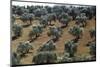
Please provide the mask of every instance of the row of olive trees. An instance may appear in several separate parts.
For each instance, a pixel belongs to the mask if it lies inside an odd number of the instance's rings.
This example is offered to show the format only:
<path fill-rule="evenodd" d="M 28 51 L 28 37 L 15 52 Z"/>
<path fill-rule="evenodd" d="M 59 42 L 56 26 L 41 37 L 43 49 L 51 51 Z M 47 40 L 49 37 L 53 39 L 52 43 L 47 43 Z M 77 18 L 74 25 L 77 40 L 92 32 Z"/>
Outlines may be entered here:
<path fill-rule="evenodd" d="M 32 52 L 30 51 L 34 49 L 30 42 L 28 41 L 24 42 L 21 42 L 19 43 L 17 48 L 16 51 L 11 54 L 12 58 L 11 57 L 12 63 L 12 65 L 17 65 L 21 64 L 21 62 L 22 58 L 26 57 L 28 53 Z"/>
<path fill-rule="evenodd" d="M 38 50 L 37 54 L 33 56 L 33 58 L 32 62 L 36 64 L 42 64 L 55 63 L 57 62 L 57 57 L 56 52 L 54 52 L 56 49 L 56 47 L 53 41 L 52 40 L 48 40 L 47 42 L 42 45 L 44 46 L 41 46 Z"/>
<path fill-rule="evenodd" d="M 95 6 L 81 7 L 83 6 L 79 7 L 75 7 L 73 6 L 67 7 L 67 5 L 65 6 L 60 6 L 56 5 L 52 7 L 48 6 L 38 6 L 40 5 L 34 6 L 26 6 L 28 7 L 22 6 L 14 6 L 13 4 L 12 9 L 13 14 L 19 15 L 20 16 L 24 14 L 24 13 L 28 13 L 31 14 L 29 13 L 36 15 L 34 16 L 38 17 L 49 14 L 54 13 L 55 14 L 57 19 L 58 19 L 60 14 L 63 13 L 69 13 L 67 14 L 71 16 L 75 19 L 77 15 L 81 13 L 85 13 L 87 17 L 91 18 L 90 19 L 94 16 L 96 15 L 96 10 Z"/>
<path fill-rule="evenodd" d="M 48 52 L 44 51 L 42 52 L 37 53 L 34 57 L 33 55 L 33 59 L 32 62 L 36 64 L 42 64 L 55 63 L 57 62 L 57 56 L 55 52 L 46 51 Z"/>
<path fill-rule="evenodd" d="M 51 40 L 47 41 L 49 42 L 44 43 L 44 45 L 39 48 L 36 54 L 33 54 L 33 57 L 32 62 L 35 64 L 45 64 L 52 63 L 56 63 L 61 62 L 59 63 L 66 62 L 80 61 L 95 60 L 96 54 L 96 45 L 95 41 L 92 41 L 86 44 L 86 46 L 88 46 L 90 50 L 89 53 L 91 55 L 88 56 L 78 57 L 75 55 L 77 52 L 78 43 L 77 43 L 72 40 L 66 41 L 64 45 L 65 45 L 64 54 L 63 55 L 59 57 L 55 51 L 56 50 L 56 46 L 55 45 L 57 44 L 53 44 L 55 43 Z M 18 47 L 17 50 L 17 52 L 12 54 L 12 58 L 13 64 L 12 62 L 13 66 L 15 63 L 15 65 L 20 64 L 22 63 L 20 62 L 22 57 L 24 57 L 28 52 L 29 54 L 29 51 L 33 49 L 33 48 L 29 42 L 21 43 L 23 42 L 21 42 Z"/>

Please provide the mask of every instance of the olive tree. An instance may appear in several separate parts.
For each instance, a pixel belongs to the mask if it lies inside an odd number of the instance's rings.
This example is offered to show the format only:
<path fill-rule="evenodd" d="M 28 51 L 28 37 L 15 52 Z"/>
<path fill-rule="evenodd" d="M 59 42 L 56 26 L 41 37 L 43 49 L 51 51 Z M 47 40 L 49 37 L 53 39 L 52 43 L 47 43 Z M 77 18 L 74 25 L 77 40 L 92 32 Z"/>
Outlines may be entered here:
<path fill-rule="evenodd" d="M 14 23 L 14 25 L 12 27 L 12 31 L 15 37 L 17 37 L 22 35 L 22 30 L 23 30 L 22 26 L 17 24 L 18 23 Z"/>
<path fill-rule="evenodd" d="M 38 8 L 34 10 L 34 13 L 35 17 L 41 17 L 42 15 L 46 15 L 47 14 L 47 10 L 44 8 Z"/>
<path fill-rule="evenodd" d="M 38 53 L 34 56 L 33 57 L 32 63 L 33 62 L 36 64 L 45 64 L 48 63 L 46 64 L 51 63 L 56 63 L 57 59 L 57 57 L 56 53 L 52 52 L 40 52 Z"/>
<path fill-rule="evenodd" d="M 12 65 L 16 65 L 20 64 L 20 59 L 16 53 L 14 51 L 11 56 L 12 56 L 11 61 L 12 59 L 11 63 L 12 61 Z"/>
<path fill-rule="evenodd" d="M 79 11 L 78 7 L 69 6 L 71 7 L 68 8 L 68 12 L 67 12 L 72 18 L 72 20 L 75 20 L 76 16 L 80 13 L 80 9 Z"/>
<path fill-rule="evenodd" d="M 40 24 L 44 27 L 46 27 L 48 24 L 48 16 L 46 15 L 42 16 L 41 15 Z"/>
<path fill-rule="evenodd" d="M 90 41 L 92 42 L 87 42 L 89 43 L 85 46 L 89 47 L 90 51 L 89 50 L 90 56 L 91 54 L 93 58 L 96 58 L 96 42 L 94 41 Z"/>
<path fill-rule="evenodd" d="M 68 52 L 69 53 L 69 57 L 74 57 L 74 56 L 77 51 L 77 44 L 72 41 L 67 41 L 69 42 L 65 42 L 65 52 Z"/>
<path fill-rule="evenodd" d="M 80 14 L 76 16 L 76 24 L 81 26 L 84 27 L 87 25 L 87 21 L 86 23 L 87 17 L 85 13 L 80 13 Z"/>
<path fill-rule="evenodd" d="M 48 6 L 44 6 L 44 7 L 47 11 L 48 13 L 52 13 L 52 7 Z"/>
<path fill-rule="evenodd" d="M 29 40 L 33 41 L 35 39 L 39 36 L 40 36 L 40 35 L 43 31 L 43 27 L 40 25 L 33 25 L 31 31 L 30 30 L 28 37 L 29 35 Z"/>
<path fill-rule="evenodd" d="M 89 20 L 93 18 L 95 15 L 96 17 L 96 10 L 95 6 L 89 6 L 89 7 L 81 9 L 81 13 L 85 13 Z"/>
<path fill-rule="evenodd" d="M 26 11 L 25 6 L 15 6 L 11 9 L 13 9 L 13 13 L 18 15 L 19 16 L 20 16 L 24 13 L 25 9 Z"/>
<path fill-rule="evenodd" d="M 62 63 L 67 62 L 72 62 L 73 61 L 72 57 L 71 59 L 68 53 L 64 53 L 64 55 L 60 57 L 59 61 L 60 63 L 64 62 Z"/>
<path fill-rule="evenodd" d="M 47 14 L 49 25 L 52 25 L 52 23 L 50 22 L 55 21 L 56 21 L 56 14 L 54 13 L 51 13 Z"/>
<path fill-rule="evenodd" d="M 61 22 L 62 26 L 60 27 L 64 27 L 68 26 L 68 24 L 70 20 L 70 18 L 68 14 L 66 13 L 61 13 L 61 15 L 59 15 L 59 21 Z"/>
<path fill-rule="evenodd" d="M 12 25 L 15 23 L 16 17 L 15 15 L 12 15 L 11 20 Z"/>
<path fill-rule="evenodd" d="M 89 33 L 90 31 L 90 34 L 91 38 L 96 37 L 96 32 L 95 28 L 91 28 L 93 29 L 90 29 Z"/>
<path fill-rule="evenodd" d="M 18 46 L 16 52 L 17 50 L 17 52 L 21 57 L 26 56 L 24 55 L 30 52 L 28 51 L 33 49 L 33 48 L 30 44 L 29 42 L 25 42 L 24 44 L 24 42 L 20 42 Z"/>
<path fill-rule="evenodd" d="M 63 12 L 63 11 L 62 7 L 55 5 L 52 9 L 53 13 L 57 14 L 55 15 L 57 16 Z"/>
<path fill-rule="evenodd" d="M 82 36 L 83 32 L 84 29 L 78 26 L 75 26 L 69 29 L 69 33 L 70 33 L 75 36 L 79 38 Z"/>
<path fill-rule="evenodd" d="M 32 22 L 34 15 L 29 13 L 24 13 L 20 18 L 23 22 L 29 24 L 27 25 L 32 25 Z M 28 21 L 30 22 L 27 22 Z"/>
<path fill-rule="evenodd" d="M 47 41 L 49 42 L 44 43 L 44 45 L 39 48 L 39 51 L 54 51 L 56 48 L 54 42 L 51 40 Z"/>
<path fill-rule="evenodd" d="M 55 42 L 56 41 L 60 38 L 58 37 L 61 37 L 62 31 L 59 27 L 51 26 L 50 28 L 49 26 L 49 31 L 47 32 L 48 36 L 51 36 L 51 40 L 52 38 Z"/>
<path fill-rule="evenodd" d="M 30 50 L 33 50 L 33 47 L 29 41 L 26 41 L 24 44 L 26 48 L 27 52 L 28 54 Z"/>

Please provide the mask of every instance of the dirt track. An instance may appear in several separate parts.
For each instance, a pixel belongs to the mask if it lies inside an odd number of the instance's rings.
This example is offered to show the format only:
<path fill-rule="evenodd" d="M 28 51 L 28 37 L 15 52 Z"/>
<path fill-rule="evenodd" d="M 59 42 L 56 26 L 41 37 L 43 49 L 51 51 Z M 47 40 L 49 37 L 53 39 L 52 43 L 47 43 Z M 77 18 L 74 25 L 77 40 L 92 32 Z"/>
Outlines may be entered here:
<path fill-rule="evenodd" d="M 96 20 L 92 19 L 87 21 L 87 25 L 84 29 L 84 31 L 82 39 L 79 40 L 78 45 L 79 43 L 78 49 L 78 53 L 77 51 L 76 55 L 88 55 L 89 53 L 88 54 L 89 50 L 85 45 L 88 43 L 86 42 L 93 40 L 90 38 L 89 31 L 92 27 L 95 27 L 95 21 Z M 47 41 L 49 38 L 47 35 L 47 28 L 45 28 L 44 31 L 40 36 L 41 37 L 38 37 L 35 41 L 31 43 L 34 48 L 34 50 L 30 52 L 33 52 L 31 54 L 27 54 L 27 56 L 21 60 L 21 64 L 32 64 L 32 59 L 34 54 L 36 54 L 37 50 L 38 48 L 39 50 L 39 47 L 43 45 L 43 43 Z M 75 37 L 73 36 L 72 35 L 68 33 L 68 29 L 73 26 L 75 25 L 75 21 L 71 21 L 71 23 L 70 21 L 68 27 L 67 27 L 63 29 L 63 34 L 59 40 L 59 41 L 56 42 L 56 49 L 57 47 L 56 51 L 59 57 L 60 56 L 63 54 L 64 50 L 64 45 L 65 41 L 69 40 Z M 12 41 L 12 46 L 11 44 L 12 52 L 16 51 L 16 49 L 18 45 L 19 42 L 24 42 L 28 40 L 28 35 L 31 28 L 31 26 L 24 28 L 23 29 L 23 35 L 17 39 Z M 17 23 L 19 23 L 23 24 L 21 20 L 16 20 Z M 33 23 L 37 22 L 39 21 L 33 21 Z"/>

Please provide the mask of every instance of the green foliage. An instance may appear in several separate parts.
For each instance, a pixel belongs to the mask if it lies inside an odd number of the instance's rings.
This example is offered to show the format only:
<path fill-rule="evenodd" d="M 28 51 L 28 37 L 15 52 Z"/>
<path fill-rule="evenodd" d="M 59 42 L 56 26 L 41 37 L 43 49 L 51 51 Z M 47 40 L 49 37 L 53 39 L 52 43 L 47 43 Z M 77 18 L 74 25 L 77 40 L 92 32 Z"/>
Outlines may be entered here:
<path fill-rule="evenodd" d="M 54 51 L 56 48 L 53 42 L 54 41 L 50 41 L 46 43 L 41 47 L 40 46 L 39 51 Z"/>
<path fill-rule="evenodd" d="M 31 22 L 33 19 L 34 15 L 33 14 L 26 13 L 22 14 L 23 15 L 19 18 L 24 22 L 25 22 L 29 20 Z"/>
<path fill-rule="evenodd" d="M 41 16 L 40 22 L 41 26 L 42 24 L 44 28 L 45 27 L 48 25 L 48 16 L 46 14 L 45 16 Z"/>
<path fill-rule="evenodd" d="M 70 28 L 69 32 L 73 35 L 76 36 L 80 36 L 82 33 L 82 29 L 80 27 L 76 26 L 72 27 L 74 28 Z"/>
<path fill-rule="evenodd" d="M 74 55 L 77 51 L 77 44 L 72 41 L 67 41 L 69 42 L 65 42 L 65 52 L 68 52 L 70 57 L 73 57 Z"/>
<path fill-rule="evenodd" d="M 43 31 L 43 27 L 40 25 L 36 25 L 38 26 L 32 26 L 32 29 L 29 34 L 29 37 L 33 39 L 38 37 Z"/>
<path fill-rule="evenodd" d="M 28 53 L 30 49 L 31 51 L 33 48 L 30 43 L 24 42 L 26 43 L 21 42 L 17 48 L 17 53 L 21 54 L 19 55 L 24 55 Z"/>
<path fill-rule="evenodd" d="M 90 51 L 89 50 L 90 55 L 91 55 L 95 56 L 96 54 L 96 45 L 95 41 L 91 42 L 90 42 L 86 45 L 89 47 Z"/>
<path fill-rule="evenodd" d="M 15 36 L 21 36 L 22 34 L 22 30 L 23 30 L 21 25 L 15 24 L 14 24 L 12 28 L 14 29 L 12 29 Z"/>
<path fill-rule="evenodd" d="M 52 52 L 39 52 L 37 55 L 33 56 L 33 62 L 36 64 L 42 64 L 51 63 L 55 63 L 57 61 L 57 57 L 56 53 Z"/>
<path fill-rule="evenodd" d="M 16 17 L 13 15 L 12 14 L 11 23 L 14 24 L 15 22 Z"/>
<path fill-rule="evenodd" d="M 62 58 L 58 61 L 62 63 L 63 62 L 72 62 L 73 60 L 74 59 L 70 58 L 68 53 L 64 53 L 64 55 L 60 57 Z"/>
<path fill-rule="evenodd" d="M 11 58 L 12 62 L 12 65 L 16 65 L 20 64 L 20 59 L 16 53 L 12 53 L 12 60 Z"/>
<path fill-rule="evenodd" d="M 93 28 L 89 31 L 90 33 L 91 38 L 96 37 L 96 32 L 95 28 Z"/>

